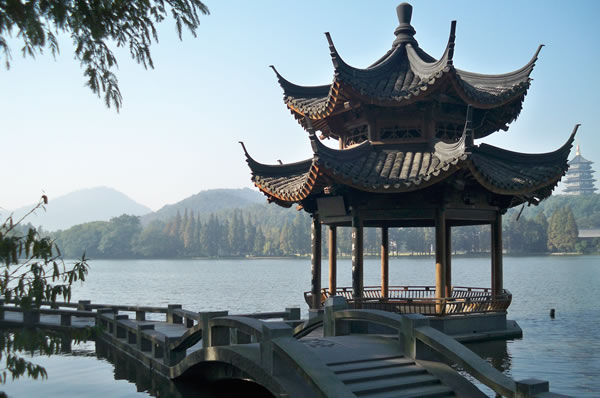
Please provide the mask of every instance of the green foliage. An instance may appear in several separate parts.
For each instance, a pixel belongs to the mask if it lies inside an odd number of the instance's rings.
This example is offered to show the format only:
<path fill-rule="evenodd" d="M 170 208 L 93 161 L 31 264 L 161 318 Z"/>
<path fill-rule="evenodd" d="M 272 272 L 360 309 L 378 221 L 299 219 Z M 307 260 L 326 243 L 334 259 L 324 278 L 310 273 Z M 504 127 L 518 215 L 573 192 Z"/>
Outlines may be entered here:
<path fill-rule="evenodd" d="M 274 205 L 258 204 L 238 209 L 222 209 L 211 213 L 183 208 L 173 212 L 173 217 L 166 221 L 155 220 L 142 227 L 134 216 L 121 216 L 106 222 L 87 223 L 54 234 L 67 256 L 72 257 L 84 250 L 98 258 L 150 258 L 252 256 L 290 256 L 310 254 L 310 216 L 305 212 L 282 208 Z M 582 243 L 577 240 L 577 233 L 573 231 L 573 213 L 568 221 L 556 222 L 552 228 L 543 211 L 534 212 L 528 209 L 517 219 L 518 211 L 509 211 L 503 218 L 503 242 L 506 253 L 546 253 L 549 249 L 549 232 L 553 228 L 561 235 L 570 229 L 571 242 L 558 251 L 576 251 L 587 252 L 600 250 L 600 246 L 592 241 Z M 408 253 L 417 254 L 431 254 L 436 236 L 433 228 L 391 228 L 389 232 L 390 244 L 390 254 Z M 478 253 L 489 252 L 491 241 L 489 225 L 452 227 L 452 251 L 456 253 Z M 369 255 L 378 255 L 380 250 L 380 230 L 368 227 L 364 234 L 364 254 Z M 337 255 L 351 255 L 351 228 L 337 228 Z M 327 227 L 323 227 L 323 254 L 327 255 Z M 559 250 L 551 246 L 553 251 Z"/>
<path fill-rule="evenodd" d="M 13 329 L 0 329 L 0 360 L 4 360 L 5 367 L 0 374 L 0 384 L 4 384 L 9 376 L 14 380 L 25 376 L 34 379 L 46 379 L 48 376 L 46 370 L 41 366 L 33 363 L 22 357 L 25 354 L 33 356 L 35 354 L 48 356 L 60 353 L 70 348 L 70 344 L 88 340 L 92 336 L 93 330 L 89 329 L 74 330 L 70 335 L 66 336 L 52 331 L 29 328 Z M 69 348 L 63 345 L 64 342 L 69 342 Z M 0 391 L 0 398 L 4 393 Z"/>
<path fill-rule="evenodd" d="M 0 295 L 4 300 L 13 302 L 25 309 L 40 306 L 43 301 L 56 302 L 57 297 L 61 297 L 66 301 L 70 301 L 72 284 L 78 281 L 84 281 L 88 271 L 88 265 L 84 256 L 68 268 L 61 258 L 59 248 L 50 237 L 42 237 L 36 229 L 22 225 L 24 219 L 33 212 L 44 208 L 48 198 L 44 195 L 36 206 L 21 219 L 14 222 L 11 216 L 0 225 Z M 47 376 L 44 368 L 23 359 L 19 354 L 19 350 L 30 349 L 29 342 L 34 341 L 46 352 L 53 352 L 57 346 L 52 339 L 32 339 L 28 332 L 10 334 L 0 333 L 0 359 L 4 359 L 5 367 L 0 377 L 1 382 L 5 382 L 8 372 L 14 379 L 24 375 L 35 378 Z"/>
<path fill-rule="evenodd" d="M 59 51 L 58 41 L 56 35 L 61 32 L 70 35 L 75 47 L 75 58 L 81 62 L 88 87 L 99 96 L 103 93 L 107 108 L 114 105 L 118 111 L 123 101 L 114 72 L 118 65 L 110 45 L 128 48 L 132 59 L 146 68 L 154 68 L 150 48 L 153 43 L 159 41 L 155 25 L 170 17 L 174 20 L 179 38 L 182 39 L 182 30 L 186 27 L 195 38 L 200 23 L 199 14 L 209 15 L 209 9 L 199 0 L 148 0 L 125 1 L 56 0 L 26 1 L 0 1 L 0 49 L 4 54 L 6 68 L 10 67 L 11 53 L 6 37 L 15 34 L 23 42 L 22 55 L 31 57 L 47 48 L 55 56 Z"/>
<path fill-rule="evenodd" d="M 68 302 L 71 295 L 71 285 L 78 280 L 83 281 L 87 274 L 88 266 L 84 255 L 81 260 L 73 264 L 71 268 L 67 268 L 66 264 L 62 261 L 58 247 L 50 237 L 41 237 L 38 231 L 33 228 L 28 228 L 26 234 L 19 234 L 17 229 L 23 219 L 36 210 L 42 209 L 48 199 L 44 196 L 31 212 L 15 223 L 11 216 L 0 225 L 0 265 L 3 269 L 0 273 L 0 295 L 6 300 L 15 300 L 18 305 L 29 309 L 32 305 L 39 306 L 42 301 L 56 301 L 56 297 L 62 297 Z"/>
<path fill-rule="evenodd" d="M 569 206 L 565 206 L 556 210 L 551 217 L 548 224 L 548 249 L 555 252 L 575 252 L 578 234 L 578 230 L 572 210 Z"/>
<path fill-rule="evenodd" d="M 537 206 L 525 206 L 523 215 L 529 218 L 534 218 L 540 213 L 544 213 L 545 217 L 548 219 L 559 209 L 568 205 L 571 209 L 575 218 L 577 226 L 581 229 L 595 229 L 600 228 L 600 194 L 589 194 L 587 195 L 553 195 L 543 201 Z M 517 208 L 510 209 L 507 214 L 507 218 L 512 218 L 521 210 L 521 206 Z"/>
<path fill-rule="evenodd" d="M 521 216 L 517 221 L 517 217 L 513 217 L 503 224 L 503 240 L 504 248 L 510 253 L 516 253 L 520 254 L 527 253 L 543 253 L 547 251 L 547 222 L 542 212 L 534 220 Z"/>
<path fill-rule="evenodd" d="M 141 231 L 141 225 L 138 216 L 122 215 L 110 220 L 105 229 L 98 245 L 98 249 L 105 257 L 124 258 L 133 257 L 134 250 L 133 245 L 137 237 Z"/>

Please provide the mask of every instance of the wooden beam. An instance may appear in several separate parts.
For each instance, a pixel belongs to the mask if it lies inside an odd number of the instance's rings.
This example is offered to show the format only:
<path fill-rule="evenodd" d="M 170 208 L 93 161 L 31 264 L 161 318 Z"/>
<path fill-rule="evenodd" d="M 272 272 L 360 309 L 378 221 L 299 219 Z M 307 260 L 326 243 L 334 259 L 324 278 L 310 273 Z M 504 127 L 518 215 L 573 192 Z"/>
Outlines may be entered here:
<path fill-rule="evenodd" d="M 388 256 L 389 252 L 389 233 L 387 227 L 382 227 L 381 230 L 381 294 L 381 298 L 387 298 L 389 294 L 389 260 Z"/>
<path fill-rule="evenodd" d="M 311 291 L 312 299 L 311 308 L 316 309 L 320 308 L 321 304 L 321 226 L 318 215 L 314 214 L 311 225 L 311 244 L 312 248 L 311 259 L 311 270 L 312 274 L 311 279 Z"/>
<path fill-rule="evenodd" d="M 496 216 L 496 220 L 491 224 L 491 254 L 492 258 L 491 269 L 491 280 L 492 295 L 502 294 L 503 288 L 503 269 L 502 246 L 502 217 L 500 212 L 498 211 Z"/>
<path fill-rule="evenodd" d="M 451 261 L 452 257 L 451 234 L 451 225 L 446 221 L 445 244 L 446 258 L 445 271 L 445 297 L 452 297 L 452 278 Z"/>
<path fill-rule="evenodd" d="M 363 224 L 361 219 L 356 211 L 353 211 L 352 218 L 352 278 L 353 298 L 362 298 L 364 285 L 363 279 L 364 275 L 363 268 Z"/>
<path fill-rule="evenodd" d="M 435 221 L 436 251 L 436 287 L 435 298 L 441 298 L 445 297 L 446 279 L 446 227 L 445 212 L 443 208 L 438 208 L 436 212 Z M 436 313 L 441 315 L 444 309 L 442 304 L 438 303 L 436 306 Z"/>
<path fill-rule="evenodd" d="M 337 235 L 337 231 L 335 226 L 329 226 L 329 238 L 328 242 L 329 260 L 329 295 L 332 296 L 336 294 L 337 284 L 337 246 L 336 241 Z"/>

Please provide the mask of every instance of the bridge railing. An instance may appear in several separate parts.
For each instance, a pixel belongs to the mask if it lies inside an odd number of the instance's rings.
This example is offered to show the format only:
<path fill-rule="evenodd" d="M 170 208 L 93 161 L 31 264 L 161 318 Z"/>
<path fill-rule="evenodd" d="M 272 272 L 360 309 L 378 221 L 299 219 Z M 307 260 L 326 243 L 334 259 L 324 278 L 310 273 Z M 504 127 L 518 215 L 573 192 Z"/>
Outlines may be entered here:
<path fill-rule="evenodd" d="M 301 343 L 293 336 L 294 330 L 288 323 L 280 322 L 267 322 L 244 316 L 229 316 L 215 318 L 210 321 L 210 346 L 221 346 L 248 343 L 258 343 L 260 355 L 259 361 L 261 368 L 269 374 L 274 375 L 281 366 L 280 361 L 284 361 L 315 388 L 320 392 L 319 396 L 330 397 L 352 396 L 350 389 L 339 380 L 331 374 L 331 370 Z M 244 340 L 240 340 L 240 333 L 247 336 Z"/>
<path fill-rule="evenodd" d="M 421 314 L 397 314 L 378 310 L 348 309 L 347 302 L 343 297 L 333 296 L 328 299 L 325 306 L 323 325 L 325 336 L 332 336 L 348 334 L 350 330 L 349 322 L 362 322 L 379 324 L 395 330 L 398 335 L 398 342 L 402 345 L 406 355 L 414 359 L 425 359 L 433 355 L 438 355 L 461 367 L 479 381 L 492 389 L 498 394 L 511 398 L 539 398 L 566 397 L 562 395 L 549 393 L 549 381 L 531 379 L 516 381 L 500 372 L 472 351 L 451 337 L 431 327 L 429 319 Z"/>
<path fill-rule="evenodd" d="M 72 318 L 96 318 L 96 313 L 92 311 L 79 309 L 75 306 L 62 306 L 63 308 L 59 305 L 50 306 L 43 303 L 43 306 L 39 307 L 23 308 L 21 306 L 15 305 L 15 301 L 11 300 L 7 302 L 3 299 L 0 299 L 0 321 L 6 321 L 5 312 L 22 313 L 23 318 L 21 323 L 25 326 L 31 327 L 40 325 L 40 315 L 55 315 L 60 317 L 60 326 L 67 327 L 72 326 Z"/>
<path fill-rule="evenodd" d="M 288 321 L 292 326 L 300 321 L 300 309 L 295 307 L 278 312 L 268 312 L 228 316 L 228 311 L 195 312 L 182 309 L 182 305 L 174 304 L 164 307 L 110 306 L 96 305 L 86 302 L 87 307 L 97 308 L 99 323 L 109 334 L 119 339 L 126 339 L 130 345 L 134 345 L 153 359 L 161 361 L 167 366 L 174 366 L 185 358 L 187 349 L 202 341 L 202 348 L 218 345 L 249 343 L 260 339 L 262 335 L 248 325 L 258 326 L 264 324 L 259 319 L 281 319 L 284 324 Z M 170 337 L 156 331 L 155 327 L 159 322 L 146 319 L 146 312 L 155 313 L 166 313 L 166 323 L 175 324 L 180 324 L 185 330 L 181 336 L 176 338 Z M 129 315 L 119 312 L 135 312 L 136 316 L 135 322 L 129 320 Z M 228 340 L 221 333 L 226 329 Z M 214 323 L 215 319 L 228 320 Z M 228 326 L 227 322 L 232 323 L 231 319 L 237 320 Z M 270 325 L 278 322 L 264 322 Z"/>

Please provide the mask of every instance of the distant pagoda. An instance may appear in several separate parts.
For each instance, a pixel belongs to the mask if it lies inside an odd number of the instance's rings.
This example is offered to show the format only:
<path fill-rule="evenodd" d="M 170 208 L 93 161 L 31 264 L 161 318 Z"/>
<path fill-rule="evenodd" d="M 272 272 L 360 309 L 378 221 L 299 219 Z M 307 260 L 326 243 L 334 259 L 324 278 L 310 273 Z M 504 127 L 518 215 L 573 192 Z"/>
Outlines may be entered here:
<path fill-rule="evenodd" d="M 313 156 L 297 163 L 270 165 L 259 163 L 244 149 L 254 184 L 266 195 L 268 201 L 284 207 L 295 205 L 312 216 L 312 269 L 311 290 L 304 295 L 312 310 L 317 311 L 329 296 L 342 295 L 356 308 L 375 308 L 398 312 L 415 312 L 438 315 L 505 311 L 513 297 L 503 285 L 502 246 L 502 216 L 507 209 L 523 203 L 536 204 L 548 197 L 568 169 L 568 158 L 577 127 L 562 146 L 553 152 L 541 154 L 518 153 L 475 141 L 507 128 L 518 116 L 531 81 L 530 76 L 542 45 L 522 68 L 506 74 L 487 75 L 465 71 L 454 67 L 456 21 L 452 21 L 446 49 L 438 60 L 430 56 L 417 43 L 411 22 L 412 6 L 404 2 L 397 7 L 399 22 L 391 49 L 366 69 L 353 68 L 342 59 L 327 32 L 334 72 L 332 84 L 311 87 L 294 84 L 275 71 L 284 93 L 284 103 L 308 134 Z M 390 227 L 436 227 L 435 286 L 389 286 L 388 231 Z M 451 228 L 466 225 L 491 225 L 491 288 L 458 287 L 452 284 L 451 253 Z M 363 228 L 381 228 L 381 286 L 363 286 Z M 337 287 L 336 229 L 352 228 L 352 287 Z M 329 226 L 329 289 L 321 286 L 321 225 Z M 337 140 L 337 150 L 320 142 L 327 139 Z"/>
<path fill-rule="evenodd" d="M 578 144 L 577 147 L 576 155 L 569 163 L 569 169 L 566 176 L 564 193 L 575 195 L 584 195 L 593 193 L 598 190 L 594 185 L 595 180 L 592 175 L 594 172 L 590 166 L 594 163 L 586 159 L 580 154 L 580 147 Z"/>

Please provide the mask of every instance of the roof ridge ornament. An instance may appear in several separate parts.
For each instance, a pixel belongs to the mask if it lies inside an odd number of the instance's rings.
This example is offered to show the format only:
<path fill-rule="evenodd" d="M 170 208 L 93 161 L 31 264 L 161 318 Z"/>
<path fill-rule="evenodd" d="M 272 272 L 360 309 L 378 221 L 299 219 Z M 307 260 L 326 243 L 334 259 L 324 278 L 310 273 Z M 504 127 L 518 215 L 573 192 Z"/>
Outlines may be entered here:
<path fill-rule="evenodd" d="M 397 36 L 393 43 L 393 47 L 395 47 L 402 43 L 409 42 L 417 44 L 416 40 L 413 38 L 416 32 L 414 28 L 411 24 L 412 12 L 412 6 L 408 3 L 405 2 L 398 5 L 396 9 L 397 14 L 399 22 L 398 26 L 393 33 Z"/>

